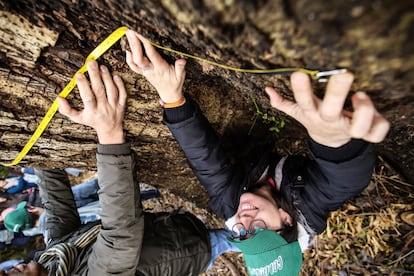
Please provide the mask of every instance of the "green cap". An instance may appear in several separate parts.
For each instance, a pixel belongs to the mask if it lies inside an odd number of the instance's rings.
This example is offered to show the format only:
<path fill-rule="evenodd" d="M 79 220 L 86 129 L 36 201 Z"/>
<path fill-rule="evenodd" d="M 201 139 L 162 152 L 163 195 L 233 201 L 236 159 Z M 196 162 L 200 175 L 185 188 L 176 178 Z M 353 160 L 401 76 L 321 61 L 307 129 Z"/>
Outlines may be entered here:
<path fill-rule="evenodd" d="M 266 276 L 270 275 L 297 276 L 300 271 L 302 263 L 302 253 L 298 241 L 287 243 L 287 241 L 275 231 L 271 230 L 262 230 L 253 236 L 245 240 L 235 240 L 228 238 L 230 242 L 240 249 L 243 253 L 247 268 L 248 274 L 251 276 Z"/>
<path fill-rule="evenodd" d="M 7 214 L 4 219 L 4 224 L 6 228 L 10 231 L 15 232 L 19 232 L 19 231 L 30 227 L 29 220 L 29 215 L 25 207 L 27 202 L 23 201 L 18 204 L 16 209 L 13 211 Z"/>

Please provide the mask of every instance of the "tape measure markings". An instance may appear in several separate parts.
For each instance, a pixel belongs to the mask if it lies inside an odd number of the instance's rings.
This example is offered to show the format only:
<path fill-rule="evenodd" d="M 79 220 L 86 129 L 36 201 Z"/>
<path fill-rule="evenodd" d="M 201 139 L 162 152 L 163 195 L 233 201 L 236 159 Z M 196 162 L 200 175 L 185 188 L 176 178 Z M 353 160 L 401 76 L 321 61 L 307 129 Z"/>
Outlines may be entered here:
<path fill-rule="evenodd" d="M 120 27 L 113 32 L 92 51 L 87 57 L 84 64 L 75 74 L 67 85 L 63 89 L 58 95 L 63 98 L 66 98 L 76 86 L 76 81 L 75 76 L 80 73 L 84 73 L 87 72 L 87 62 L 91 60 L 96 60 L 121 38 L 126 33 L 127 29 L 126 27 Z M 44 131 L 59 108 L 59 104 L 56 98 L 45 115 L 37 128 L 29 140 L 14 160 L 10 163 L 1 165 L 6 166 L 12 166 L 16 165 L 23 159 L 33 146 L 40 137 Z"/>
<path fill-rule="evenodd" d="M 66 98 L 76 86 L 76 80 L 75 78 L 77 74 L 82 74 L 87 72 L 87 62 L 91 60 L 96 60 L 116 43 L 121 38 L 124 36 L 128 28 L 124 26 L 117 29 L 112 33 L 103 41 L 86 57 L 84 65 L 77 71 L 69 82 L 58 95 L 63 98 Z M 239 72 L 258 74 L 271 73 L 279 73 L 299 71 L 309 74 L 312 78 L 318 78 L 318 73 L 321 71 L 302 68 L 293 68 L 259 69 L 246 69 L 233 67 L 212 61 L 189 54 L 166 47 L 160 45 L 150 41 L 152 45 L 160 49 L 181 55 L 198 61 L 205 62 L 224 69 Z M 29 140 L 15 159 L 10 163 L 1 165 L 5 166 L 10 166 L 17 165 L 26 155 L 42 134 L 59 108 L 59 105 L 57 99 L 55 99 L 37 128 Z"/>

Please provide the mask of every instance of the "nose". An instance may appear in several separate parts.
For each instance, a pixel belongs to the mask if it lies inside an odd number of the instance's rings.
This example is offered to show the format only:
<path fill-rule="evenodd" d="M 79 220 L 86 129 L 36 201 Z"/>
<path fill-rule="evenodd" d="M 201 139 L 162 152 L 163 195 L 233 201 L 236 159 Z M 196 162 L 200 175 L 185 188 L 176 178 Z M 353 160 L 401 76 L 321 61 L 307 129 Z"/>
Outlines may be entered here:
<path fill-rule="evenodd" d="M 240 217 L 239 218 L 240 224 L 241 222 L 244 226 L 246 230 L 250 230 L 248 229 L 251 222 L 254 218 L 250 216 L 242 216 Z"/>

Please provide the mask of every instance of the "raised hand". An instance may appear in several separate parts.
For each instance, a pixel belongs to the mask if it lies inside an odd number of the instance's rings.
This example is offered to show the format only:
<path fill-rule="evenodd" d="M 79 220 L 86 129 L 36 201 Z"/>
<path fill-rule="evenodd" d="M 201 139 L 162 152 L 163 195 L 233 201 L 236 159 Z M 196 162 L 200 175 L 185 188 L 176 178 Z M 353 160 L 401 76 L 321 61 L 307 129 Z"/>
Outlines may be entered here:
<path fill-rule="evenodd" d="M 122 80 L 119 76 L 112 76 L 105 65 L 99 66 L 97 62 L 92 60 L 87 64 L 91 85 L 83 74 L 77 74 L 76 79 L 80 95 L 84 105 L 84 109 L 80 111 L 72 108 L 69 104 L 66 99 L 58 97 L 59 105 L 59 112 L 66 116 L 74 122 L 92 127 L 96 130 L 99 142 L 102 144 L 119 144 L 125 142 L 123 127 L 123 121 L 126 105 L 127 93 Z"/>
<path fill-rule="evenodd" d="M 183 97 L 182 89 L 185 78 L 185 69 L 186 59 L 180 59 L 175 61 L 175 65 L 171 65 L 162 58 L 152 44 L 142 36 L 134 31 L 128 30 L 126 34 L 131 51 L 126 51 L 126 61 L 130 68 L 135 72 L 143 76 L 154 86 L 158 93 L 163 103 L 172 103 L 176 102 Z"/>
<path fill-rule="evenodd" d="M 353 75 L 349 73 L 345 73 L 334 75 L 330 77 L 323 100 L 315 96 L 312 89 L 310 79 L 308 75 L 300 72 L 294 72 L 291 77 L 291 83 L 294 96 L 296 102 L 285 99 L 274 89 L 270 87 L 266 87 L 265 91 L 269 95 L 271 104 L 275 108 L 294 118 L 306 128 L 311 138 L 320 144 L 331 147 L 338 147 L 343 145 L 348 142 L 352 138 L 358 138 L 363 139 L 369 142 L 378 143 L 384 139 L 389 129 L 390 125 L 388 121 L 376 110 L 374 105 L 370 98 L 363 92 L 357 92 L 352 97 L 353 112 L 343 110 L 344 103 L 351 87 L 353 80 Z"/>

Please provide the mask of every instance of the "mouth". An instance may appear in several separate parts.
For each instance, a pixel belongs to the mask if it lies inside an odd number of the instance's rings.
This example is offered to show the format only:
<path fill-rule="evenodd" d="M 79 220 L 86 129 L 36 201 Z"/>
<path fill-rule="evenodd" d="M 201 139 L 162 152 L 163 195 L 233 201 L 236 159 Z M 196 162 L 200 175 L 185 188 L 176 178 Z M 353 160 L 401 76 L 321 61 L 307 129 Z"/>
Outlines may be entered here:
<path fill-rule="evenodd" d="M 243 216 L 245 214 L 252 213 L 250 212 L 255 211 L 259 209 L 258 207 L 252 204 L 248 203 L 241 203 L 239 209 L 239 216 Z"/>
<path fill-rule="evenodd" d="M 243 203 L 242 205 L 241 203 L 241 208 L 239 209 L 243 211 L 246 210 L 253 210 L 258 209 L 257 207 L 249 203 Z"/>

